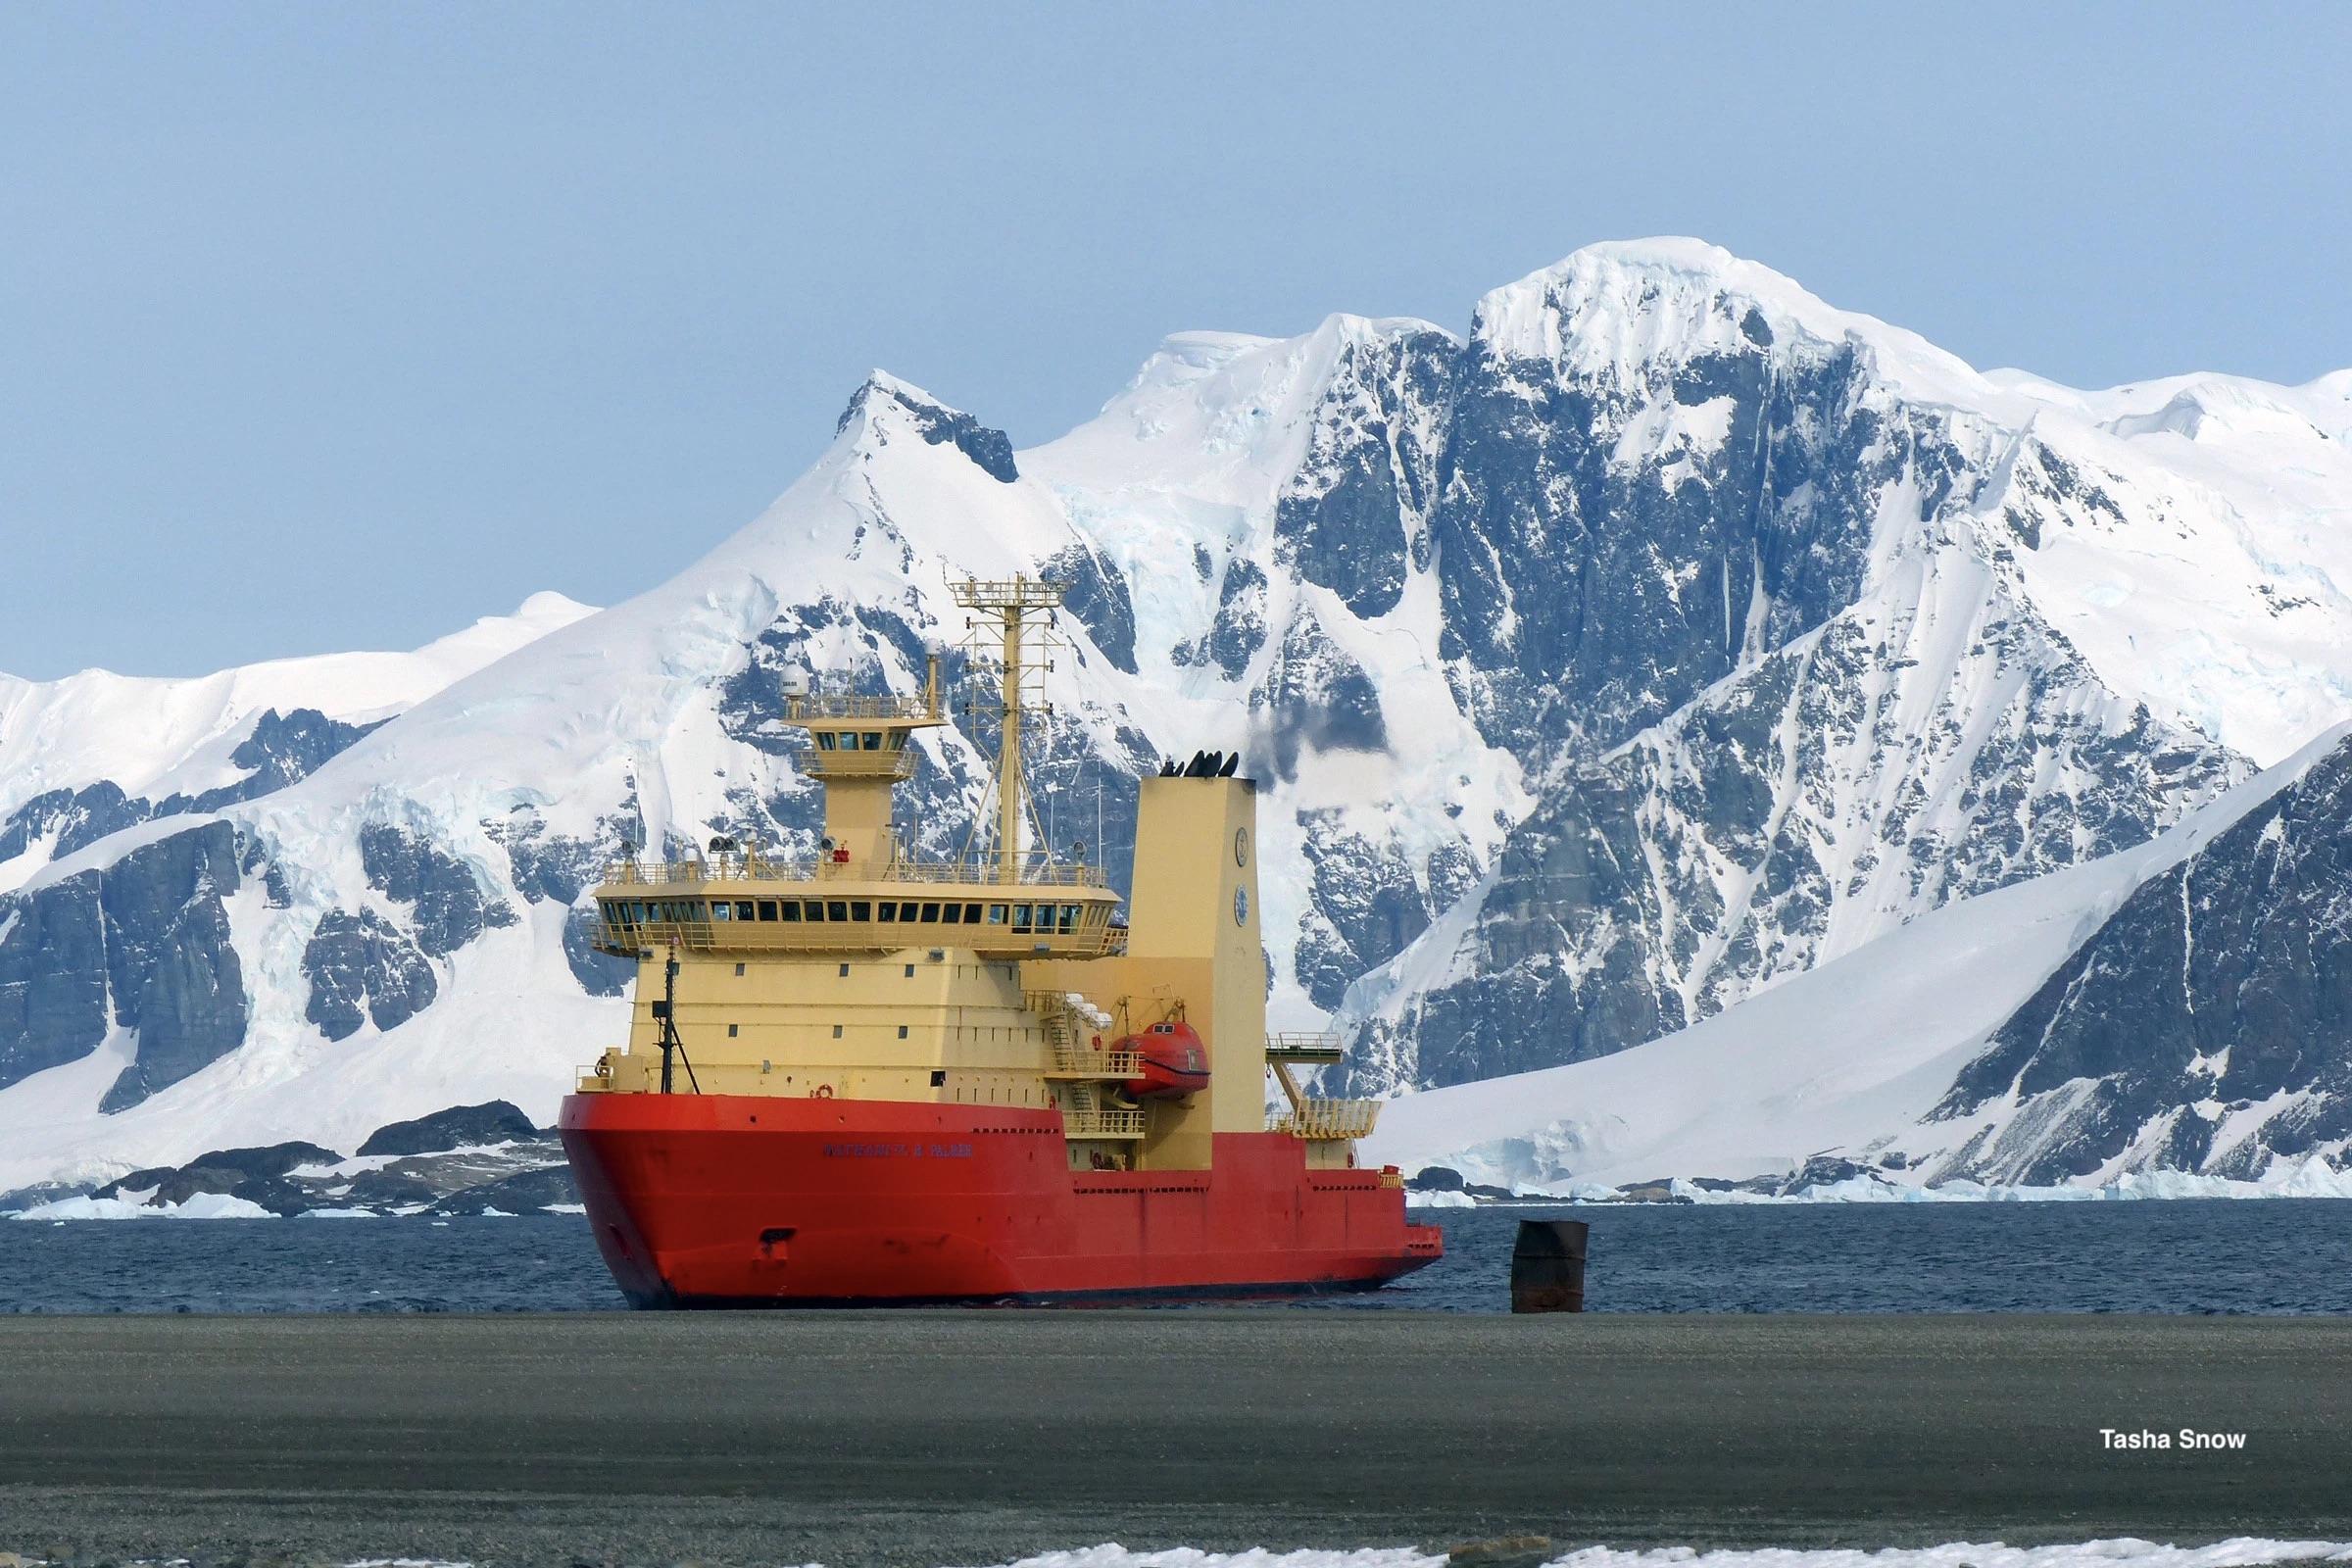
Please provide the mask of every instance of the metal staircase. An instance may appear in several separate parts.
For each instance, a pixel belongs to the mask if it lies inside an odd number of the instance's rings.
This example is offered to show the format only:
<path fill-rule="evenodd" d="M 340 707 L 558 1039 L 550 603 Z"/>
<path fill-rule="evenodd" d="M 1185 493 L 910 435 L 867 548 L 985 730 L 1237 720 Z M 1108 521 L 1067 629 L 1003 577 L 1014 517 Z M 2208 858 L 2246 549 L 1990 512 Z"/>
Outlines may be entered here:
<path fill-rule="evenodd" d="M 1270 1118 L 1268 1130 L 1314 1142 L 1346 1142 L 1369 1137 L 1377 1122 L 1382 1102 L 1367 1100 L 1335 1100 L 1304 1096 L 1291 1070 L 1294 1066 L 1320 1067 L 1338 1063 L 1343 1057 L 1343 1042 L 1337 1033 L 1280 1033 L 1270 1037 L 1264 1054 L 1291 1108 L 1289 1113 Z"/>
<path fill-rule="evenodd" d="M 1140 1054 L 1100 1049 L 1095 1043 L 1099 1036 L 1088 1021 L 1081 1018 L 1067 995 L 1054 992 L 1030 992 L 1025 999 L 1028 1008 L 1041 1018 L 1054 1066 L 1044 1075 L 1054 1085 L 1068 1140 L 1141 1140 L 1146 1134 L 1147 1113 L 1143 1110 L 1122 1108 L 1107 1103 L 1104 1086 L 1138 1076 L 1142 1069 Z"/>

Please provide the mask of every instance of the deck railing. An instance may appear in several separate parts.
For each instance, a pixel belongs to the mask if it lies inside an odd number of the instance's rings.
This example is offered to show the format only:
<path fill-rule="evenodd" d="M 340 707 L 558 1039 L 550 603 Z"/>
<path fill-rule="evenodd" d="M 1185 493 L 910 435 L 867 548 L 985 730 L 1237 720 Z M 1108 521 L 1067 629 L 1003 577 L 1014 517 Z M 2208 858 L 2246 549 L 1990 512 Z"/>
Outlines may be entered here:
<path fill-rule="evenodd" d="M 662 861 L 622 860 L 607 863 L 602 880 L 611 885 L 658 887 L 690 884 L 761 882 L 784 883 L 840 880 L 998 886 L 999 860 L 987 855 L 942 860 L 898 860 L 880 864 L 840 862 L 819 858 L 777 859 L 755 854 Z M 1103 866 L 1047 860 L 1025 856 L 1012 886 L 1107 888 L 1107 871 Z"/>
<path fill-rule="evenodd" d="M 941 715 L 938 706 L 929 696 L 865 695 L 809 693 L 787 696 L 787 712 L 795 723 L 805 720 L 935 720 Z"/>
<path fill-rule="evenodd" d="M 1139 1110 L 1078 1110 L 1066 1109 L 1062 1112 L 1065 1138 L 1073 1141 L 1095 1139 L 1142 1139 L 1146 1132 L 1146 1112 Z"/>
<path fill-rule="evenodd" d="M 1269 1129 L 1308 1140 L 1355 1140 L 1369 1137 L 1376 1124 L 1382 1102 L 1367 1100 L 1325 1100 L 1303 1099 L 1295 1112 L 1282 1114 L 1274 1119 Z"/>
<path fill-rule="evenodd" d="M 1343 1037 L 1337 1032 L 1287 1031 L 1270 1034 L 1266 1042 L 1266 1054 L 1269 1061 L 1283 1061 L 1301 1066 L 1335 1065 L 1344 1058 Z"/>

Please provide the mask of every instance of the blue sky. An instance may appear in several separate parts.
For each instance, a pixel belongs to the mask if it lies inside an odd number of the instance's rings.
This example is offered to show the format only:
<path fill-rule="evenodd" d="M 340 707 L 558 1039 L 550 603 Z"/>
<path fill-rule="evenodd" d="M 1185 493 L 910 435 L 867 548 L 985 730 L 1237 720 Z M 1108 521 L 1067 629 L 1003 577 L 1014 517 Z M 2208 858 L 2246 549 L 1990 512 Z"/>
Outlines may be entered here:
<path fill-rule="evenodd" d="M 1073 7 L 0 5 L 0 670 L 44 679 L 89 665 L 167 675 L 331 648 L 413 646 L 546 588 L 609 604 L 661 580 L 750 518 L 816 455 L 864 370 L 881 365 L 1033 444 L 1091 415 L 1167 332 L 1196 326 L 1294 334 L 1334 311 L 1423 316 L 1460 330 L 1476 295 L 1600 238 L 1694 233 L 1786 271 L 1831 301 L 1907 325 L 1980 366 L 2016 365 L 2082 385 L 2210 368 L 2297 382 L 2352 362 L 2352 6 Z"/>

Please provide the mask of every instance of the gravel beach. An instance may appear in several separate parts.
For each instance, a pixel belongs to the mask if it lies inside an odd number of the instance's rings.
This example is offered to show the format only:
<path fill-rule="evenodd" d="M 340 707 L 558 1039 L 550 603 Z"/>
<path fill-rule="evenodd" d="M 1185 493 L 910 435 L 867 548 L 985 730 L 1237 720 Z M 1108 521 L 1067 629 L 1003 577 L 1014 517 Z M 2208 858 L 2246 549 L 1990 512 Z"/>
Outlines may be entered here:
<path fill-rule="evenodd" d="M 2352 1540 L 2352 1320 L 2113 1316 L 1494 1316 L 1263 1309 L 1133 1311 L 0 1318 L 0 1549 L 46 1557 L 346 1560 L 406 1555 L 498 1563 L 986 1564 L 1061 1546 L 1450 1544 L 1523 1533 L 1573 1543 L 1874 1546 L 2001 1539 L 2013 1544 L 2130 1535 L 2187 1544 L 2242 1534 Z M 2110 1448 L 2100 1430 L 2239 1434 L 2242 1448 Z"/>

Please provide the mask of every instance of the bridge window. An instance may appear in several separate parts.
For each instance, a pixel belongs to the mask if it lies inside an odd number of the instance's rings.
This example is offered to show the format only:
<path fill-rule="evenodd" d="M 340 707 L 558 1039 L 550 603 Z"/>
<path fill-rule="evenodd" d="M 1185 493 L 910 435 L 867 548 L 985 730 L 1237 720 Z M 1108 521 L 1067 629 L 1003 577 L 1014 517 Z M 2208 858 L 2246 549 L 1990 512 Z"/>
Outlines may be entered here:
<path fill-rule="evenodd" d="M 1012 907 L 1012 926 L 1015 933 L 1026 934 L 1030 932 L 1032 925 L 1032 906 L 1028 905 L 1020 905 Z"/>
<path fill-rule="evenodd" d="M 844 901 L 828 901 L 826 905 L 826 918 L 831 921 L 840 922 L 847 921 L 850 917 L 849 905 Z"/>
<path fill-rule="evenodd" d="M 922 922 L 935 923 L 940 919 L 940 905 L 936 903 L 926 903 L 921 906 L 920 918 Z"/>
<path fill-rule="evenodd" d="M 753 903 L 748 901 L 738 901 L 735 905 L 735 918 L 744 921 L 754 920 L 755 915 L 755 906 Z"/>
<path fill-rule="evenodd" d="M 719 920 L 731 920 L 733 913 L 733 906 L 727 902 L 717 902 L 711 907 L 712 918 Z"/>
<path fill-rule="evenodd" d="M 805 917 L 808 921 L 818 922 L 824 919 L 824 904 L 817 901 L 804 901 L 802 907 L 805 912 Z"/>
<path fill-rule="evenodd" d="M 964 905 L 964 923 L 969 924 L 975 924 L 980 922 L 981 914 L 981 906 L 975 903 Z"/>
<path fill-rule="evenodd" d="M 817 746 L 822 750 L 834 750 L 836 746 L 836 736 L 829 732 L 816 732 L 815 739 Z"/>
<path fill-rule="evenodd" d="M 944 915 L 944 923 L 951 924 L 959 923 L 961 912 L 961 906 L 954 904 L 945 905 Z"/>
<path fill-rule="evenodd" d="M 757 916 L 760 921 L 774 922 L 778 917 L 778 906 L 776 901 L 762 900 L 757 902 Z"/>
<path fill-rule="evenodd" d="M 882 749 L 883 734 L 876 732 L 864 732 L 862 736 L 863 749 L 869 751 L 878 751 Z"/>
<path fill-rule="evenodd" d="M 1007 913 L 1007 906 L 1000 904 L 988 906 L 988 923 L 994 925 L 1001 925 L 1006 923 Z"/>
<path fill-rule="evenodd" d="M 898 905 L 894 902 L 883 902 L 878 905 L 877 915 L 878 919 L 885 922 L 895 922 L 898 917 Z"/>
<path fill-rule="evenodd" d="M 852 902 L 850 909 L 850 919 L 860 922 L 869 921 L 872 917 L 872 906 L 870 902 Z"/>
<path fill-rule="evenodd" d="M 1078 928 L 1084 907 L 1079 906 L 1064 906 L 1060 907 L 1058 928 L 1060 932 L 1067 933 Z"/>
<path fill-rule="evenodd" d="M 799 901 L 783 901 L 778 907 L 777 912 L 781 920 L 789 922 L 799 922 L 802 917 L 802 906 Z"/>

